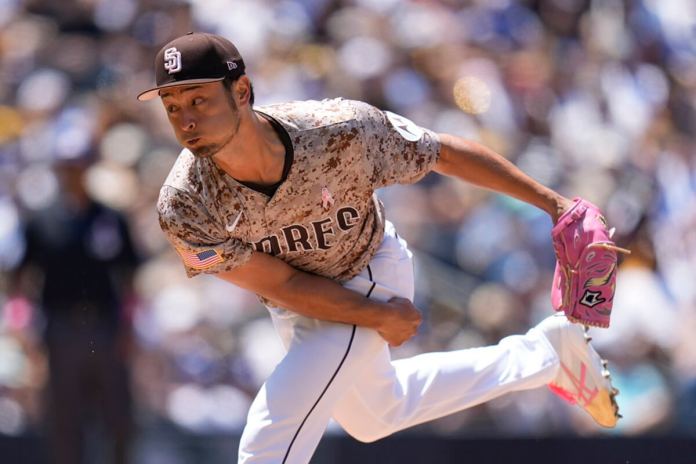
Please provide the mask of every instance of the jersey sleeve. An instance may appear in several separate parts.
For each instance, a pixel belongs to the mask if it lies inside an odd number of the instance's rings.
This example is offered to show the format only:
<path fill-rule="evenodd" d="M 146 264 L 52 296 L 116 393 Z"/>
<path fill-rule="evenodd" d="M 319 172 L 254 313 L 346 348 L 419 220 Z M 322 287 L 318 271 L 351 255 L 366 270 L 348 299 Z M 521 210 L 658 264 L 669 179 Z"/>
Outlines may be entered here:
<path fill-rule="evenodd" d="M 179 255 L 185 267 L 188 277 L 192 277 L 202 273 L 213 274 L 231 270 L 247 262 L 250 258 L 253 252 L 251 245 L 230 237 L 222 226 L 214 220 L 207 210 L 190 195 L 183 191 L 165 185 L 161 190 L 157 206 L 160 225 L 167 238 Z"/>
<path fill-rule="evenodd" d="M 421 127 L 404 117 L 388 111 L 384 111 L 364 103 L 358 103 L 357 117 L 361 120 L 364 131 L 368 174 L 371 178 L 374 189 L 395 184 L 409 184 L 417 182 L 433 169 L 438 159 L 440 150 L 440 142 L 436 133 Z"/>

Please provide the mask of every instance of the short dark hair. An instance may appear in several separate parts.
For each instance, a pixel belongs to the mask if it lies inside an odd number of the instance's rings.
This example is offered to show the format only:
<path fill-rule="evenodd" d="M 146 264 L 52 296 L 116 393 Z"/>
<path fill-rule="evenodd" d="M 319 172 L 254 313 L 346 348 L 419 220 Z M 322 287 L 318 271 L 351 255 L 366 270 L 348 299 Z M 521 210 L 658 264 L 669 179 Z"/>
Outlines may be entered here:
<path fill-rule="evenodd" d="M 228 76 L 223 79 L 222 83 L 226 91 L 231 94 L 232 85 L 238 80 L 241 76 L 234 78 Z M 250 94 L 249 103 L 253 107 L 255 99 L 253 85 L 250 80 Z"/>

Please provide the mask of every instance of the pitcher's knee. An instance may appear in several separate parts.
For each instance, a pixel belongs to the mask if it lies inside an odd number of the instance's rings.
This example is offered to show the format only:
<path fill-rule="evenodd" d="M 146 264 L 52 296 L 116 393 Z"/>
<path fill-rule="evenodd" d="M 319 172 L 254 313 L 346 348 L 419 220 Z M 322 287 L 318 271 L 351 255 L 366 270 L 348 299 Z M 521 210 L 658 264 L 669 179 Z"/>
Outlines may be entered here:
<path fill-rule="evenodd" d="M 391 434 L 391 432 L 387 432 L 382 430 L 367 430 L 364 428 L 351 427 L 347 428 L 344 426 L 344 430 L 352 437 L 357 440 L 364 443 L 371 443 L 379 440 Z"/>
<path fill-rule="evenodd" d="M 349 435 L 358 441 L 362 442 L 363 443 L 373 443 L 384 437 L 382 435 L 362 433 L 363 432 L 359 432 L 357 433 L 349 433 Z"/>

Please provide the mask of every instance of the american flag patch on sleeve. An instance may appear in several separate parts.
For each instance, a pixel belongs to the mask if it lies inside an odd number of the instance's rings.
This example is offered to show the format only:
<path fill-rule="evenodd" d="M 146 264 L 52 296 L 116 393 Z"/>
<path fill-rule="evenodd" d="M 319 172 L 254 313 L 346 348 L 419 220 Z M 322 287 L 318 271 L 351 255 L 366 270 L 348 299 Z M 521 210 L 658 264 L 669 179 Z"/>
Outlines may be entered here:
<path fill-rule="evenodd" d="M 190 267 L 199 270 L 208 268 L 223 261 L 221 254 L 216 249 L 210 249 L 195 253 L 181 249 L 177 249 L 185 264 Z"/>

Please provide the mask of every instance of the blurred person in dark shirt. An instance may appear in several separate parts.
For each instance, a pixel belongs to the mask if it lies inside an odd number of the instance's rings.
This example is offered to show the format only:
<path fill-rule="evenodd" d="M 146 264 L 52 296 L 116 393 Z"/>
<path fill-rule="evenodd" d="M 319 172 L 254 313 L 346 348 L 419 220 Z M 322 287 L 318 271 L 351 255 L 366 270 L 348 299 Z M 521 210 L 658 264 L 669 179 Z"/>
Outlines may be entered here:
<path fill-rule="evenodd" d="M 138 262 L 125 219 L 121 214 L 93 200 L 85 189 L 84 176 L 91 157 L 85 156 L 75 160 L 57 162 L 56 168 L 61 188 L 58 198 L 50 207 L 36 213 L 25 222 L 26 253 L 18 270 L 16 283 L 20 292 L 34 296 L 45 317 L 44 340 L 48 355 L 49 375 L 47 394 L 47 422 L 53 461 L 57 464 L 78 464 L 86 462 L 86 439 L 100 436 L 95 430 L 102 432 L 104 446 L 109 447 L 109 451 L 100 455 L 99 462 L 127 463 L 132 424 L 128 364 L 130 340 L 130 319 L 127 308 L 132 301 L 131 278 Z"/>

